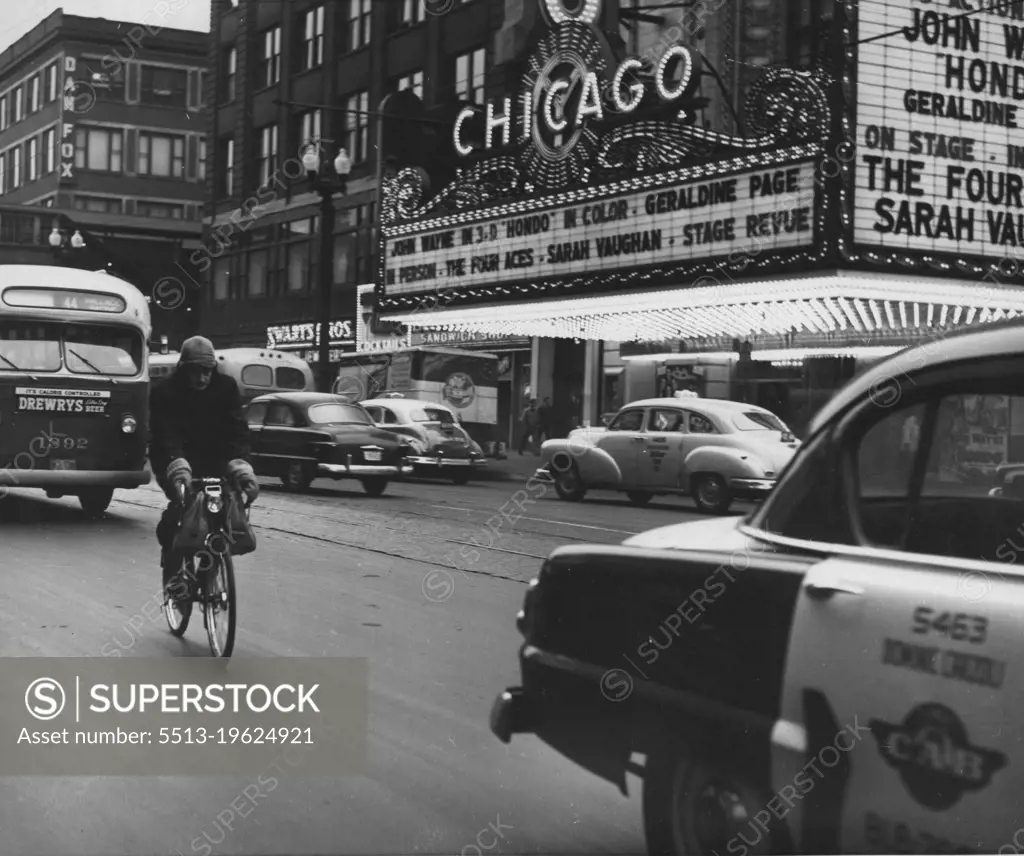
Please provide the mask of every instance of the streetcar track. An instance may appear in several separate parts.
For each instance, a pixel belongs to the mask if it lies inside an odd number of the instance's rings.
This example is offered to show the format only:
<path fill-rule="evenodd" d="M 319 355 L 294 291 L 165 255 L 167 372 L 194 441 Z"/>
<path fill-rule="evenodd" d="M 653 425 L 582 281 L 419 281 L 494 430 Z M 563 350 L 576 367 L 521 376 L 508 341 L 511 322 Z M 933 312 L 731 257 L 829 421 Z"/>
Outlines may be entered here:
<path fill-rule="evenodd" d="M 450 563 L 409 556 L 379 548 L 335 539 L 258 523 L 252 523 L 253 528 L 287 535 L 303 539 L 345 547 L 394 558 L 418 563 L 443 569 L 447 571 L 456 570 L 464 574 L 473 574 L 489 578 L 524 583 L 522 579 L 470 567 L 460 568 Z M 115 501 L 128 505 L 160 511 L 159 507 L 132 500 L 119 499 Z M 542 560 L 548 557 L 497 548 L 489 548 L 497 551 L 535 558 Z M 450 543 L 470 543 L 450 541 Z"/>

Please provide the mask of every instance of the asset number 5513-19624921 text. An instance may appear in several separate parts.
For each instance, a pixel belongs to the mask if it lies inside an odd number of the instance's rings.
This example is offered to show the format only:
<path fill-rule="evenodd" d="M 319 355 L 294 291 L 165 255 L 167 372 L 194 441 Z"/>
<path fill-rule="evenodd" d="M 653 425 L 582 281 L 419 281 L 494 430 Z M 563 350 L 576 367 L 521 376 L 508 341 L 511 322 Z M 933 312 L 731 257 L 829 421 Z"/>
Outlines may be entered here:
<path fill-rule="evenodd" d="M 270 728 L 257 727 L 240 729 L 235 727 L 210 729 L 201 727 L 164 727 L 160 729 L 159 743 L 172 745 L 187 744 L 203 745 L 207 744 L 222 745 L 240 744 L 247 745 L 284 744 L 314 744 L 311 728 L 286 727 Z"/>

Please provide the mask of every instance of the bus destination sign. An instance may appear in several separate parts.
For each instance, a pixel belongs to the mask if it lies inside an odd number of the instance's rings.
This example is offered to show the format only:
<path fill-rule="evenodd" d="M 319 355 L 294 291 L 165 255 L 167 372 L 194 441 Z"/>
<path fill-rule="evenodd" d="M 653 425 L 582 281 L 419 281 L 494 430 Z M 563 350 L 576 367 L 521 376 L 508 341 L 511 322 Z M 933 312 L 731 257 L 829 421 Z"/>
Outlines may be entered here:
<path fill-rule="evenodd" d="M 126 301 L 121 297 L 114 294 L 61 289 L 20 287 L 10 287 L 3 291 L 3 300 L 8 306 L 30 308 L 47 308 L 117 314 L 126 311 Z"/>
<path fill-rule="evenodd" d="M 111 396 L 110 391 L 104 390 L 16 387 L 15 392 L 17 399 L 17 412 L 37 412 L 79 414 L 94 414 L 105 415 Z"/>

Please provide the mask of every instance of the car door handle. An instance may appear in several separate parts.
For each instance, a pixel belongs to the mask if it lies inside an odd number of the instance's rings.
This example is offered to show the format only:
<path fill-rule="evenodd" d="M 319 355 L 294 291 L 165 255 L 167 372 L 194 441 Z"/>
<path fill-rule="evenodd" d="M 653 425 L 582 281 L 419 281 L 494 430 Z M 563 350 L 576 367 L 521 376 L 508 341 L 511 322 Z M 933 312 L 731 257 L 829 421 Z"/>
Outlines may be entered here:
<path fill-rule="evenodd" d="M 805 587 L 805 591 L 808 596 L 817 600 L 822 600 L 827 599 L 837 594 L 843 594 L 861 598 L 865 593 L 863 588 L 850 584 L 838 582 L 836 583 L 818 583 L 810 582 Z"/>

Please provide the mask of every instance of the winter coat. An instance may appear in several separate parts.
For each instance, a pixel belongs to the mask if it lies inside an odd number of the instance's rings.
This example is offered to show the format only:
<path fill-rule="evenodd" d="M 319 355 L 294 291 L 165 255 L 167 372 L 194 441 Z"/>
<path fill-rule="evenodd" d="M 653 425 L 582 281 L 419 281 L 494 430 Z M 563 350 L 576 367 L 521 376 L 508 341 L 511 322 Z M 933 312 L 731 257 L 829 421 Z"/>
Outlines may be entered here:
<path fill-rule="evenodd" d="M 150 440 L 149 459 L 157 480 L 161 481 L 169 463 L 176 458 L 184 458 L 189 462 L 194 478 L 223 476 L 226 465 L 233 459 L 250 460 L 249 427 L 243 414 L 241 396 L 234 380 L 215 369 L 209 385 L 203 390 L 192 389 L 184 371 L 180 368 L 152 389 L 150 396 Z"/>

